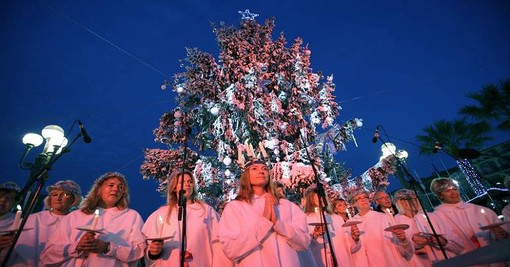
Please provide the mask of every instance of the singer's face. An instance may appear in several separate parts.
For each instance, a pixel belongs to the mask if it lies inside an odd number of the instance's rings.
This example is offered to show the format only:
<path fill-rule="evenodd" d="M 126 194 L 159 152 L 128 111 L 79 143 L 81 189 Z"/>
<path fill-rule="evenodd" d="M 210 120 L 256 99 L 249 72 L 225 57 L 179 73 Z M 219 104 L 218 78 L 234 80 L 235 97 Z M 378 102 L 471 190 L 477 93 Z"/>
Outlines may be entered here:
<path fill-rule="evenodd" d="M 376 204 L 381 206 L 383 208 L 390 208 L 392 207 L 392 203 L 390 197 L 387 193 L 383 192 L 377 192 L 374 196 L 375 202 Z"/>
<path fill-rule="evenodd" d="M 346 214 L 347 212 L 346 213 L 347 206 L 345 202 L 343 201 L 337 201 L 334 208 L 334 212 L 338 214 Z"/>
<path fill-rule="evenodd" d="M 354 204 L 358 209 L 359 210 L 366 210 L 370 209 L 370 202 L 369 197 L 365 194 L 359 194 L 354 197 Z"/>
<path fill-rule="evenodd" d="M 123 182 L 119 179 L 115 177 L 112 177 L 103 182 L 100 189 L 100 196 L 102 201 L 105 206 L 102 208 L 108 208 L 115 207 L 117 203 L 122 197 L 125 191 L 125 186 Z"/>
<path fill-rule="evenodd" d="M 174 190 L 177 194 L 181 188 L 181 185 L 183 185 L 184 194 L 186 198 L 189 198 L 193 190 L 194 184 L 194 180 L 190 175 L 185 173 L 184 176 L 184 184 L 182 184 L 182 175 L 180 175 L 176 176 L 177 182 L 176 188 Z"/>
<path fill-rule="evenodd" d="M 70 208 L 74 201 L 74 195 L 66 191 L 60 189 L 56 189 L 51 191 L 49 195 L 50 199 L 50 208 L 55 211 L 64 213 L 68 213 Z"/>
<path fill-rule="evenodd" d="M 451 204 L 455 204 L 460 202 L 461 201 L 460 194 L 457 188 L 453 187 L 451 187 L 441 193 L 440 198 L 443 203 Z"/>
<path fill-rule="evenodd" d="M 8 190 L 0 190 L 0 216 L 3 215 L 7 214 L 12 208 L 14 205 L 16 201 L 15 200 L 16 194 L 14 191 Z"/>
<path fill-rule="evenodd" d="M 249 174 L 250 183 L 252 186 L 256 186 L 263 187 L 268 183 L 269 179 L 269 173 L 266 165 L 264 164 L 253 164 L 248 168 Z"/>

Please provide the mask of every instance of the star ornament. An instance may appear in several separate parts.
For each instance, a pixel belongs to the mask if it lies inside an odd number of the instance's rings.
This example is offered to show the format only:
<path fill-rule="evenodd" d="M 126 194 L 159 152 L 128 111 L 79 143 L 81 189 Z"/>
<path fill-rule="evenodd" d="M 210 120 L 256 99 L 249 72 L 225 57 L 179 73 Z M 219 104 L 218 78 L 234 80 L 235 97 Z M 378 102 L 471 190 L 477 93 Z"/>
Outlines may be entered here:
<path fill-rule="evenodd" d="M 246 9 L 243 13 L 243 11 L 238 11 L 239 15 L 240 13 L 242 17 L 242 20 L 256 20 L 254 19 L 260 15 L 258 14 L 252 13 L 248 10 L 250 9 Z"/>

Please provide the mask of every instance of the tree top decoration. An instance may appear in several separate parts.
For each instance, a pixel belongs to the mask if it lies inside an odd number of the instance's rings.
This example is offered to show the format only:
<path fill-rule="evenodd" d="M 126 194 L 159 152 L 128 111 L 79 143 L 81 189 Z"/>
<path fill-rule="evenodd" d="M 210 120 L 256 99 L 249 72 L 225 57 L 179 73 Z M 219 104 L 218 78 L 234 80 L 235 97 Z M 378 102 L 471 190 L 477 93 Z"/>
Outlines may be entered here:
<path fill-rule="evenodd" d="M 298 190 L 310 184 L 314 177 L 310 164 L 317 164 L 323 182 L 328 185 L 328 169 L 324 168 L 321 158 L 325 151 L 345 150 L 346 142 L 355 141 L 353 131 L 362 126 L 362 119 L 352 119 L 342 124 L 335 124 L 340 108 L 335 101 L 333 75 L 325 77 L 322 73 L 313 71 L 310 65 L 311 50 L 297 37 L 289 48 L 282 32 L 276 40 L 272 39 L 274 19 L 267 19 L 263 25 L 256 23 L 256 15 L 245 10 L 239 29 L 222 23 L 218 26 L 212 25 L 220 49 L 218 61 L 209 53 L 193 48 L 187 48 L 187 57 L 183 62 L 184 72 L 175 74 L 174 79 L 163 83 L 162 90 L 171 87 L 176 94 L 177 107 L 162 115 L 158 129 L 154 130 L 155 142 L 165 144 L 166 149 L 145 149 L 145 162 L 140 166 L 144 179 L 154 178 L 160 183 L 159 192 L 166 191 L 167 175 L 183 167 L 182 153 L 187 148 L 186 168 L 193 170 L 201 194 L 211 205 L 217 206 L 219 200 L 231 199 L 234 195 L 240 171 L 239 164 L 247 157 L 263 158 L 272 168 L 273 179 L 281 181 L 289 190 Z M 309 150 L 313 163 L 307 158 L 305 149 Z M 324 132 L 319 134 L 315 128 L 320 125 Z"/>

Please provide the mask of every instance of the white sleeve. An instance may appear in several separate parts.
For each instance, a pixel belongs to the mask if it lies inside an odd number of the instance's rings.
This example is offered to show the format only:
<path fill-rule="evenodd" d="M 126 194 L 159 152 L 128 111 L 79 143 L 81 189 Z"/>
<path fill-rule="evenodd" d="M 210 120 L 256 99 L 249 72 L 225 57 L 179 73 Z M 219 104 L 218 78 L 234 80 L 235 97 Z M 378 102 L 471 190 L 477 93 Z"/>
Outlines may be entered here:
<path fill-rule="evenodd" d="M 239 260 L 248 255 L 258 248 L 271 233 L 273 224 L 268 220 L 262 216 L 253 214 L 253 216 L 246 217 L 239 213 L 242 207 L 240 201 L 235 200 L 226 205 L 219 223 L 218 232 L 220 241 L 223 246 L 223 250 L 226 256 L 233 261 Z"/>

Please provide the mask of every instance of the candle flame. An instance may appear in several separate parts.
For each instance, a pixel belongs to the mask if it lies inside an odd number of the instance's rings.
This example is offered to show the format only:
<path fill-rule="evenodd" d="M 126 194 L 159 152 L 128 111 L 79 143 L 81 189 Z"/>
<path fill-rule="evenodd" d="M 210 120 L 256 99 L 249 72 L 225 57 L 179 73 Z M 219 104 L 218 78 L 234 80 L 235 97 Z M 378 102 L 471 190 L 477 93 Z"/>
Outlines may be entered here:
<path fill-rule="evenodd" d="M 23 209 L 21 207 L 18 203 L 17 208 L 17 210 L 20 211 Z"/>
<path fill-rule="evenodd" d="M 97 208 L 94 213 L 95 213 L 95 215 L 99 216 L 99 211 Z"/>
<path fill-rule="evenodd" d="M 482 207 L 481 212 L 481 213 L 485 215 L 485 211 Z"/>
<path fill-rule="evenodd" d="M 161 224 L 163 224 L 163 219 L 161 215 L 158 216 L 159 222 Z"/>

